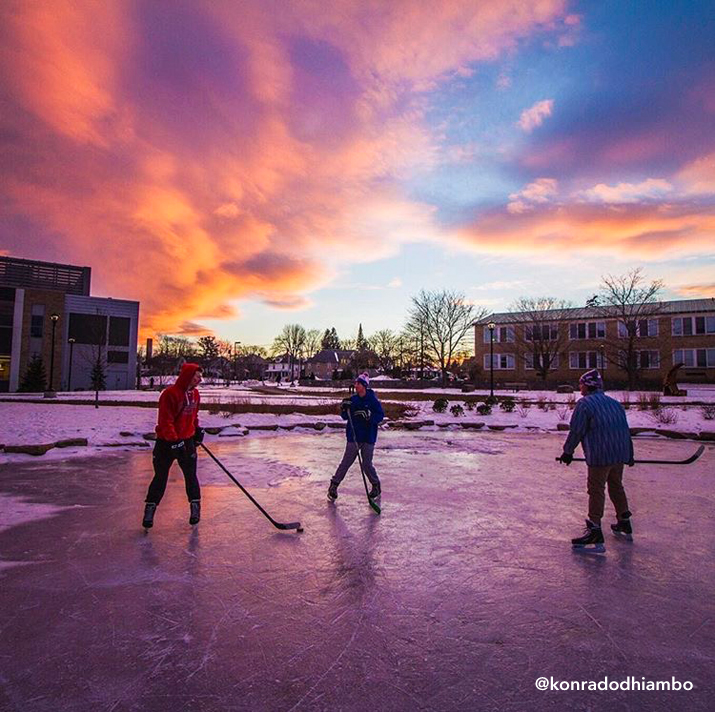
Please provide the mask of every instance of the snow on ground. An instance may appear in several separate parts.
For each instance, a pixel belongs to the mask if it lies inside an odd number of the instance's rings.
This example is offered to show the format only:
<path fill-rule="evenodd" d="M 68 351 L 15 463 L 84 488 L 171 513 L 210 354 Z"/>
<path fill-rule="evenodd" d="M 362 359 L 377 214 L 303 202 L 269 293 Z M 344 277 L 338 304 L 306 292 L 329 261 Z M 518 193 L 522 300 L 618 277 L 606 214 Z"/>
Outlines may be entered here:
<path fill-rule="evenodd" d="M 43 458 L 59 459 L 99 452 L 106 446 L 138 447 L 146 444 L 142 434 L 153 432 L 156 421 L 156 409 L 148 407 L 101 405 L 102 401 L 138 401 L 156 404 L 159 394 L 155 391 L 114 391 L 101 393 L 100 407 L 54 403 L 38 397 L 34 403 L 12 402 L 28 396 L 19 394 L 0 403 L 3 425 L 1 442 L 6 445 L 44 444 L 70 438 L 87 438 L 90 447 L 51 449 Z M 536 430 L 551 431 L 570 421 L 571 406 L 579 396 L 558 395 L 551 391 L 530 391 L 518 393 L 497 392 L 498 396 L 511 395 L 518 405 L 510 414 L 495 405 L 491 415 L 480 415 L 476 410 L 468 411 L 464 393 L 456 389 L 431 389 L 426 392 L 431 399 L 400 401 L 413 407 L 412 421 L 434 421 L 434 425 L 426 426 L 421 432 L 435 431 L 442 428 L 459 429 L 462 423 L 484 423 L 485 431 L 489 426 L 505 427 L 518 432 Z M 233 414 L 201 412 L 200 420 L 203 427 L 220 427 L 225 429 L 219 439 L 246 434 L 242 428 L 268 425 L 289 426 L 312 426 L 315 422 L 340 424 L 337 398 L 316 395 L 313 388 L 293 389 L 284 386 L 286 393 L 277 395 L 258 393 L 249 384 L 229 388 L 210 386 L 200 388 L 204 402 L 238 402 L 255 406 L 335 404 L 335 414 L 318 416 L 299 414 L 281 415 L 261 412 Z M 684 433 L 715 432 L 715 420 L 705 420 L 702 406 L 691 403 L 697 401 L 715 404 L 715 386 L 688 387 L 688 398 L 661 398 L 662 410 L 639 410 L 637 393 L 628 394 L 630 405 L 626 412 L 631 427 L 664 429 Z M 450 407 L 458 404 L 465 408 L 463 416 L 456 416 L 449 412 L 435 413 L 432 408 L 434 397 L 447 397 Z M 92 393 L 57 394 L 61 400 L 91 399 Z M 0 453 L 0 462 L 23 460 L 34 456 Z M 626 396 L 622 391 L 608 393 L 622 402 Z M 538 400 L 553 403 L 544 410 L 538 407 Z M 322 435 L 340 432 L 327 427 Z M 253 430 L 249 437 L 256 437 L 259 433 Z M 386 391 L 387 398 L 396 391 Z M 529 407 L 522 406 L 528 400 Z"/>

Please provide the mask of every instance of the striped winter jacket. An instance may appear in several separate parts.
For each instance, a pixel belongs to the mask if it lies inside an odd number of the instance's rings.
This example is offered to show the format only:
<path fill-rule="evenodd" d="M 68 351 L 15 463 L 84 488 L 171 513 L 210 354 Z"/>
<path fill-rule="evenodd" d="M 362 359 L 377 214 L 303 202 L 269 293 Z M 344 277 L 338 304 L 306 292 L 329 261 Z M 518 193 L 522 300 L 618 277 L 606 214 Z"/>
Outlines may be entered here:
<path fill-rule="evenodd" d="M 577 403 L 571 418 L 569 435 L 564 446 L 564 452 L 571 455 L 581 441 L 587 465 L 594 467 L 624 463 L 628 464 L 633 459 L 633 445 L 624 409 L 619 402 L 599 391 L 583 396 Z"/>

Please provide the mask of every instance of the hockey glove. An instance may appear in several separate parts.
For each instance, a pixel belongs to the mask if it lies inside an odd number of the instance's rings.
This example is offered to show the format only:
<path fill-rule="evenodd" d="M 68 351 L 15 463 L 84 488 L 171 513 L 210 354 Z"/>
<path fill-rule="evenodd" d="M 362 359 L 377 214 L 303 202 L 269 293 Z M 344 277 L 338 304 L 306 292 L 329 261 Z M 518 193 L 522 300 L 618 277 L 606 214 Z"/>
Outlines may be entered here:
<path fill-rule="evenodd" d="M 171 443 L 170 448 L 175 451 L 182 450 L 185 448 L 185 444 L 184 440 L 180 440 Z"/>
<path fill-rule="evenodd" d="M 371 413 L 369 409 L 361 409 L 363 410 L 358 410 L 354 413 L 356 417 L 364 419 L 365 421 L 369 421 L 371 416 Z"/>
<path fill-rule="evenodd" d="M 346 398 L 342 400 L 341 405 L 341 410 L 344 411 L 348 410 L 351 406 L 352 405 L 352 401 L 350 398 Z"/>
<path fill-rule="evenodd" d="M 193 441 L 197 446 L 203 442 L 205 433 L 204 429 L 198 426 L 195 430 L 193 437 Z"/>
<path fill-rule="evenodd" d="M 566 465 L 570 465 L 573 460 L 573 455 L 565 452 L 563 452 L 559 459 L 562 463 Z"/>

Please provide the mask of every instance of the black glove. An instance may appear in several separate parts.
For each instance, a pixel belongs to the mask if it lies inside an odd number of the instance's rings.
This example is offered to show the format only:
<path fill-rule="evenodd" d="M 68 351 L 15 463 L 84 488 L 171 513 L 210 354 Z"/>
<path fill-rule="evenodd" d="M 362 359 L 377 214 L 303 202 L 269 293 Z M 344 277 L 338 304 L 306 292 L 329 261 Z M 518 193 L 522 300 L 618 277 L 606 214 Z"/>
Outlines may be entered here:
<path fill-rule="evenodd" d="M 369 409 L 365 408 L 365 409 L 358 410 L 354 413 L 356 417 L 364 419 L 365 421 L 369 421 L 370 419 L 371 413 Z"/>
<path fill-rule="evenodd" d="M 563 452 L 559 459 L 562 463 L 566 465 L 570 465 L 573 460 L 573 455 L 565 452 Z"/>
<path fill-rule="evenodd" d="M 185 447 L 185 441 L 183 440 L 179 440 L 170 443 L 170 448 L 173 450 L 183 450 Z"/>
<path fill-rule="evenodd" d="M 635 465 L 635 461 L 633 456 L 631 456 L 630 460 L 626 463 L 628 467 L 632 467 Z"/>
<path fill-rule="evenodd" d="M 193 441 L 197 446 L 203 442 L 205 433 L 204 429 L 198 426 L 195 430 L 193 437 Z"/>
<path fill-rule="evenodd" d="M 342 400 L 341 405 L 341 410 L 344 411 L 348 410 L 351 406 L 352 402 L 351 398 L 346 398 Z"/>

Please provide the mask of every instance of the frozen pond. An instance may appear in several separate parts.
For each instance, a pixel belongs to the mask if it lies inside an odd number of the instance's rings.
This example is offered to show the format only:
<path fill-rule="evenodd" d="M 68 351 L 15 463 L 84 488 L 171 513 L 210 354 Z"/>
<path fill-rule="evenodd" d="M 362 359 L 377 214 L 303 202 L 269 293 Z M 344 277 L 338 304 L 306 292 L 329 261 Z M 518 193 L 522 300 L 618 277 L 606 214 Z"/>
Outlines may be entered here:
<path fill-rule="evenodd" d="M 213 451 L 279 521 L 301 520 L 304 534 L 277 532 L 205 455 L 199 467 L 204 502 L 202 523 L 191 529 L 183 485 L 177 468 L 148 536 L 139 527 L 151 465 L 148 451 L 0 466 L 0 503 L 9 518 L 0 534 L 1 675 L 0 708 L 30 710 L 467 710 L 714 709 L 715 567 L 712 561 L 715 449 L 710 445 L 697 463 L 686 467 L 643 466 L 626 470 L 626 485 L 634 514 L 635 542 L 607 539 L 605 556 L 573 554 L 568 540 L 581 532 L 586 504 L 584 466 L 557 466 L 562 435 L 451 432 L 381 433 L 374 461 L 383 480 L 383 516 L 375 516 L 367 505 L 357 465 L 350 471 L 334 506 L 324 493 L 344 447 L 340 432 L 207 440 Z M 540 691 L 534 686 L 538 677 L 563 681 L 640 680 L 693 682 L 693 691 Z M 696 449 L 692 442 L 637 439 L 636 456 L 681 459 Z"/>

